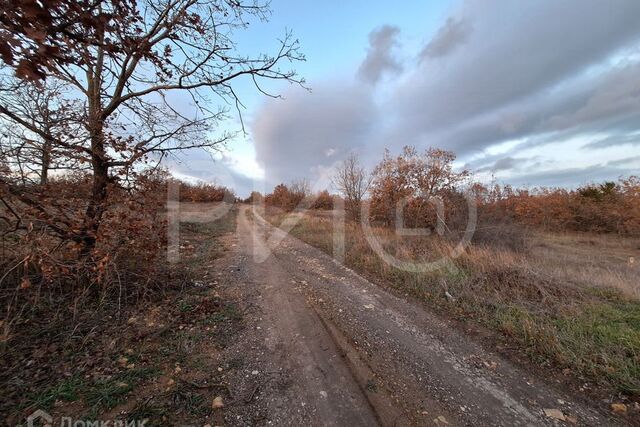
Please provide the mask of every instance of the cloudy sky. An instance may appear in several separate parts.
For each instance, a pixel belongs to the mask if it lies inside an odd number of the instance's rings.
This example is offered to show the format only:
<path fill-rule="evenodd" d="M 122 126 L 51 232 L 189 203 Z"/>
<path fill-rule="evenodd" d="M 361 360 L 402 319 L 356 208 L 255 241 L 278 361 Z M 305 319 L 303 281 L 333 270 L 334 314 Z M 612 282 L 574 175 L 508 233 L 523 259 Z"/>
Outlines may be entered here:
<path fill-rule="evenodd" d="M 179 175 L 233 185 L 241 196 L 252 189 L 269 190 L 274 184 L 306 177 L 319 188 L 327 185 L 326 176 L 334 165 L 354 150 L 371 167 L 379 160 L 385 147 L 396 153 L 405 145 L 434 146 L 454 151 L 458 157 L 457 166 L 471 169 L 479 180 L 496 179 L 521 186 L 573 186 L 640 172 L 640 0 L 551 0 L 519 1 L 499 0 L 371 2 L 272 0 L 273 16 L 269 23 L 257 24 L 240 37 L 240 46 L 268 51 L 276 46 L 275 40 L 288 28 L 299 38 L 308 62 L 295 65 L 312 90 L 284 84 L 274 87 L 285 99 L 266 99 L 247 85 L 238 88 L 246 106 L 243 116 L 248 134 L 237 138 L 215 162 L 205 153 L 192 153 L 171 168 Z M 223 126 L 236 130 L 240 122 L 233 118 Z"/>

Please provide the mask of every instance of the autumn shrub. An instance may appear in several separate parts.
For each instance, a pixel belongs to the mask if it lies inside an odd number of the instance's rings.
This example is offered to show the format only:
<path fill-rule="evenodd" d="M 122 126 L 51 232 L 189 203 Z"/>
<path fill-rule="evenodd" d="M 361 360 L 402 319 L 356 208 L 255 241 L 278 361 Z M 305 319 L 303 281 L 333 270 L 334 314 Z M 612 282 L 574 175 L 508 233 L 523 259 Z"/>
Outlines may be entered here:
<path fill-rule="evenodd" d="M 203 203 L 220 202 L 224 201 L 229 202 L 233 202 L 235 199 L 235 193 L 226 187 L 218 185 L 203 182 L 197 183 L 190 183 L 182 181 L 179 181 L 179 193 L 180 201 L 185 202 L 194 202 Z"/>
<path fill-rule="evenodd" d="M 333 210 L 333 198 L 327 190 L 323 190 L 313 197 L 313 199 L 310 203 L 310 208 L 318 210 Z"/>
<path fill-rule="evenodd" d="M 304 182 L 294 182 L 288 186 L 282 183 L 278 185 L 274 188 L 273 192 L 265 196 L 264 200 L 266 205 L 278 207 L 286 211 L 292 211 L 297 208 L 302 208 L 309 207 L 307 203 L 303 203 L 309 194 L 308 184 Z"/>
<path fill-rule="evenodd" d="M 456 187 L 469 175 L 467 171 L 456 172 L 453 168 L 455 154 L 449 151 L 433 148 L 429 148 L 423 152 L 418 152 L 414 147 L 406 146 L 399 155 L 394 156 L 386 150 L 382 161 L 375 167 L 370 188 L 371 198 L 371 207 L 370 212 L 373 219 L 386 225 L 395 225 L 400 210 L 405 226 L 416 227 L 429 225 L 434 226 L 437 222 L 438 206 L 439 200 L 455 191 Z"/>
<path fill-rule="evenodd" d="M 138 300 L 166 285 L 168 272 L 166 262 L 166 217 L 164 210 L 166 199 L 166 176 L 155 173 L 142 173 L 135 176 L 127 187 L 113 183 L 109 189 L 109 202 L 96 240 L 97 244 L 88 257 L 82 254 L 83 242 L 61 232 L 80 228 L 87 203 L 85 196 L 89 191 L 89 181 L 79 174 L 54 180 L 43 188 L 22 188 L 31 192 L 30 197 L 37 198 L 39 204 L 33 207 L 12 199 L 11 194 L 1 193 L 3 204 L 0 213 L 5 220 L 0 222 L 2 237 L 2 259 L 0 263 L 0 301 L 4 308 L 2 319 L 4 325 L 20 324 L 22 317 L 36 312 L 45 317 L 49 315 L 42 312 L 43 307 L 52 305 L 63 312 L 72 309 L 71 316 L 78 308 L 116 301 L 119 306 Z M 12 211 L 20 217 L 19 222 L 12 221 Z M 60 233 L 55 233 L 53 229 L 59 229 Z"/>
<path fill-rule="evenodd" d="M 640 179 L 634 176 L 622 178 L 617 182 L 609 182 L 587 185 L 574 190 L 555 188 L 513 189 L 508 186 L 502 187 L 498 185 L 486 188 L 476 185 L 475 189 L 479 206 L 485 215 L 495 220 L 506 220 L 543 230 L 558 232 L 571 231 L 605 233 L 612 233 L 629 236 L 640 236 Z"/>
<path fill-rule="evenodd" d="M 167 224 L 164 209 L 166 202 L 166 182 L 156 177 L 142 176 L 137 180 L 135 190 L 131 193 L 123 191 L 114 191 L 112 206 L 105 217 L 94 256 L 104 266 L 104 271 L 99 271 L 99 279 L 108 283 L 123 283 L 133 288 L 128 293 L 137 296 L 147 291 L 147 285 L 161 285 L 166 277 L 166 248 Z"/>
<path fill-rule="evenodd" d="M 264 202 L 264 197 L 260 192 L 256 191 L 252 191 L 249 195 L 250 196 L 243 200 L 244 203 L 253 204 L 260 204 Z"/>

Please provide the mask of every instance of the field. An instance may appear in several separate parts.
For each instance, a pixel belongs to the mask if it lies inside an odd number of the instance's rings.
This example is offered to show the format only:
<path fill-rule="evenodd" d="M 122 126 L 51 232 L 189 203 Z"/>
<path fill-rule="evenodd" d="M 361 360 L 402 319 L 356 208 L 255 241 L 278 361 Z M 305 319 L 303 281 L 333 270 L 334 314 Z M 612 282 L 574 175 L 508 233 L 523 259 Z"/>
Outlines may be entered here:
<path fill-rule="evenodd" d="M 640 271 L 635 261 L 640 254 L 640 240 L 618 236 L 570 233 L 558 234 L 535 232 L 526 235 L 526 244 L 516 250 L 497 245 L 473 243 L 457 258 L 453 259 L 440 269 L 423 273 L 412 273 L 389 267 L 369 246 L 361 228 L 353 223 L 346 223 L 345 264 L 374 282 L 420 301 L 435 310 L 459 321 L 463 327 L 479 327 L 474 334 L 513 358 L 522 360 L 535 369 L 552 370 L 559 381 L 570 382 L 580 391 L 589 394 L 620 394 L 628 396 L 640 396 Z M 437 237 L 399 237 L 387 229 L 378 228 L 373 231 L 387 252 L 403 260 L 435 260 L 447 254 L 453 248 L 451 243 Z M 298 238 L 331 254 L 333 249 L 333 227 L 330 212 L 292 213 L 300 220 L 290 232 Z M 267 208 L 267 217 L 273 224 L 280 224 L 286 215 L 278 208 Z"/>

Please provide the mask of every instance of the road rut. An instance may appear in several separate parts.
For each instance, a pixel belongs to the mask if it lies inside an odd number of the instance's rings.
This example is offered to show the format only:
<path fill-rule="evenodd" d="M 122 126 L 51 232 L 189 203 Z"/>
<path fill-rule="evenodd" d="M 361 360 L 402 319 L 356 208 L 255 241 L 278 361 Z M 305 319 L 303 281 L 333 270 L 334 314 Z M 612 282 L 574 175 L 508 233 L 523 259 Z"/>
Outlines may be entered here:
<path fill-rule="evenodd" d="M 267 368 L 285 372 L 289 378 L 285 392 L 265 397 L 270 407 L 267 424 L 284 425 L 489 425 L 512 426 L 547 425 L 610 425 L 619 422 L 591 407 L 578 396 L 570 396 L 511 364 L 498 355 L 485 350 L 468 337 L 454 330 L 449 323 L 418 305 L 400 298 L 373 284 L 318 250 L 272 226 L 249 208 L 242 207 L 238 218 L 236 256 L 238 279 L 256 294 L 262 315 L 259 328 L 267 350 L 259 362 Z M 554 418 L 544 409 L 558 409 L 565 421 Z M 269 238 L 280 242 L 274 245 L 268 243 Z"/>

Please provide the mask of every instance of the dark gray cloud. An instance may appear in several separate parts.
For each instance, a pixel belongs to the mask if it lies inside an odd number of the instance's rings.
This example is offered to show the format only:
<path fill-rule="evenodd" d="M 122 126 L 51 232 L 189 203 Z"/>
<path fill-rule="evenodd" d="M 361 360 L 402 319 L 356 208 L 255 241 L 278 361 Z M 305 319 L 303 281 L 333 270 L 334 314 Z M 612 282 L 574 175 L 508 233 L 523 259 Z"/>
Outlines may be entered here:
<path fill-rule="evenodd" d="M 367 54 L 358 71 L 359 77 L 369 83 L 377 83 L 386 72 L 401 71 L 402 67 L 398 60 L 393 55 L 393 49 L 398 45 L 397 38 L 400 31 L 398 27 L 385 25 L 372 31 L 369 36 L 369 46 Z"/>
<path fill-rule="evenodd" d="M 256 114 L 256 118 L 251 125 L 251 129 L 256 149 L 258 163 L 264 168 L 267 182 L 271 184 L 302 178 L 313 178 L 321 168 L 328 167 L 351 151 L 365 146 L 371 138 L 375 125 L 376 113 L 370 90 L 357 84 L 347 85 L 341 83 L 328 82 L 314 86 L 313 93 L 296 88 L 286 95 L 286 101 L 272 100 L 266 102 Z"/>
<path fill-rule="evenodd" d="M 530 163 L 536 158 L 517 158 L 509 156 L 497 159 L 492 165 L 488 165 L 476 168 L 473 169 L 478 172 L 496 172 L 507 171 L 517 169 L 523 166 L 528 163 Z"/>
<path fill-rule="evenodd" d="M 466 41 L 472 30 L 470 23 L 466 20 L 450 17 L 433 38 L 424 48 L 420 54 L 420 58 L 437 58 L 445 56 L 449 54 Z"/>
<path fill-rule="evenodd" d="M 422 133 L 433 132 L 478 119 L 502 109 L 515 106 L 545 92 L 551 94 L 568 79 L 576 78 L 590 67 L 596 65 L 618 50 L 639 39 L 640 31 L 636 18 L 640 13 L 640 2 L 632 0 L 615 0 L 606 3 L 595 0 L 571 0 L 562 2 L 546 1 L 534 2 L 524 7 L 518 2 L 496 1 L 491 8 L 485 2 L 469 1 L 461 13 L 473 17 L 474 31 L 465 44 L 448 56 L 446 64 L 438 64 L 431 61 L 423 62 L 398 91 L 394 105 L 406 119 L 410 128 Z"/>
<path fill-rule="evenodd" d="M 548 123 L 551 127 L 563 129 L 570 128 L 586 123 L 596 123 L 602 120 L 609 120 L 613 117 L 625 117 L 629 115 L 635 116 L 640 110 L 640 63 L 638 62 L 615 67 L 602 78 L 596 81 L 597 85 L 586 102 L 576 110 L 552 117 Z"/>
<path fill-rule="evenodd" d="M 541 186 L 552 187 L 556 187 L 560 185 L 573 188 L 593 183 L 601 182 L 605 180 L 617 180 L 618 177 L 628 176 L 637 171 L 632 168 L 621 168 L 614 165 L 601 164 L 584 167 L 579 167 L 563 168 L 552 170 L 534 171 L 510 177 L 505 181 L 515 186 L 532 187 Z"/>
<path fill-rule="evenodd" d="M 630 134 L 628 135 L 611 135 L 585 145 L 583 148 L 588 149 L 593 149 L 606 148 L 628 144 L 634 146 L 640 145 L 640 134 Z"/>
<path fill-rule="evenodd" d="M 635 156 L 627 158 L 607 162 L 606 164 L 607 166 L 622 167 L 631 167 L 635 165 L 640 165 L 640 156 Z"/>
<path fill-rule="evenodd" d="M 486 147 L 503 141 L 522 138 L 528 140 L 518 148 L 557 143 L 575 136 L 606 132 L 618 134 L 617 138 L 623 137 L 629 132 L 637 131 L 640 126 L 640 62 L 616 66 L 601 71 L 595 76 L 560 86 L 551 91 L 545 91 L 527 98 L 519 102 L 496 108 L 492 111 L 474 118 L 463 120 L 455 125 L 430 131 L 416 132 L 416 127 L 403 122 L 403 126 L 393 130 L 398 132 L 399 137 L 418 145 L 426 142 L 453 150 L 460 155 L 482 151 Z"/>
<path fill-rule="evenodd" d="M 485 162 L 486 158 L 472 162 L 477 166 L 472 169 L 478 172 L 494 172 L 501 181 L 517 186 L 530 187 L 541 186 L 552 187 L 563 186 L 572 188 L 606 180 L 616 180 L 620 177 L 636 174 L 640 165 L 640 156 L 632 156 L 622 159 L 595 163 L 588 165 L 567 167 L 564 163 L 560 163 L 549 160 L 543 160 L 537 156 L 526 158 L 518 158 L 494 156 L 488 156 L 497 161 Z M 498 172 L 507 172 L 502 175 Z M 464 167 L 473 166 L 469 164 Z"/>

